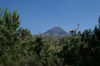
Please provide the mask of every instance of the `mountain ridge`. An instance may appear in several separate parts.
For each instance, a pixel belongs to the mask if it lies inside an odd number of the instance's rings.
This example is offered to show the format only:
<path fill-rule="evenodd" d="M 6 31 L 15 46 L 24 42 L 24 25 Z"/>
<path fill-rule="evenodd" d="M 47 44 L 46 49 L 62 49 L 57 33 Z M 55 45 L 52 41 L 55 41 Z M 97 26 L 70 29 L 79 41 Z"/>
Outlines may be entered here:
<path fill-rule="evenodd" d="M 45 36 L 54 35 L 54 36 L 59 38 L 64 36 L 69 37 L 73 36 L 70 34 L 72 33 L 68 33 L 65 31 L 60 27 L 52 27 L 54 28 L 50 29 L 40 35 Z"/>

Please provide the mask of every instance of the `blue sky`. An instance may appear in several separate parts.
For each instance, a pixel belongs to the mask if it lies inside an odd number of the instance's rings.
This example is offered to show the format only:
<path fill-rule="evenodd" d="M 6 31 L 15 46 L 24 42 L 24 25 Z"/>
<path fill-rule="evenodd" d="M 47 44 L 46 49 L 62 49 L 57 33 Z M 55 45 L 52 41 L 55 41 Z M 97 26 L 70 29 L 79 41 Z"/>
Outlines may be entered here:
<path fill-rule="evenodd" d="M 90 29 L 88 28 L 94 29 L 95 25 L 97 25 L 99 16 L 100 14 L 100 0 L 0 0 L 0 6 L 2 9 L 6 9 L 6 7 L 8 7 L 8 11 L 11 12 L 12 12 L 17 9 L 17 13 L 20 14 L 20 21 L 21 19 L 20 27 L 26 28 L 30 30 L 31 32 L 31 34 L 39 34 L 39 30 L 40 28 L 40 32 L 43 33 L 48 30 L 54 27 L 60 27 L 64 29 L 65 31 L 69 33 L 70 31 L 71 30 L 75 28 L 76 30 L 78 22 L 80 24 L 79 29 L 79 30 L 83 32 L 86 29 Z"/>

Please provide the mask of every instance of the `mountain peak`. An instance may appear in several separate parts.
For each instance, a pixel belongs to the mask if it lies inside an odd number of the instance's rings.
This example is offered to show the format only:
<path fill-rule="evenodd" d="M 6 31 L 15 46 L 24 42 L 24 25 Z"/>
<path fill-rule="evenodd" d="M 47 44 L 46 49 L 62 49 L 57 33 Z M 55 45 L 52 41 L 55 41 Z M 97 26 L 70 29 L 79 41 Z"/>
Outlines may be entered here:
<path fill-rule="evenodd" d="M 53 28 L 49 30 L 42 34 L 43 35 L 48 36 L 50 34 L 51 35 L 55 35 L 57 37 L 67 36 L 71 36 L 71 34 L 66 32 L 67 31 L 65 31 L 60 27 L 53 27 Z"/>
<path fill-rule="evenodd" d="M 61 27 L 53 27 L 54 30 L 54 28 L 57 29 L 55 28 L 59 29 L 57 28 L 62 29 Z"/>

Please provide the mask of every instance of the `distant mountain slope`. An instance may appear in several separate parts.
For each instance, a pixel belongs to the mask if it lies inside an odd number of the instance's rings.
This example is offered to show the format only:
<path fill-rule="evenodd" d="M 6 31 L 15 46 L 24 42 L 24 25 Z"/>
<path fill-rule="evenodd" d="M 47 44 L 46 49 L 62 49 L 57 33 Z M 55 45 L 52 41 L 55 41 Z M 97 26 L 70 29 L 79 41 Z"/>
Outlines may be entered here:
<path fill-rule="evenodd" d="M 50 34 L 51 35 L 55 35 L 55 37 L 60 37 L 64 36 L 71 37 L 71 35 L 72 34 L 68 33 L 61 28 L 59 27 L 55 27 L 51 29 L 40 35 L 47 36 Z"/>

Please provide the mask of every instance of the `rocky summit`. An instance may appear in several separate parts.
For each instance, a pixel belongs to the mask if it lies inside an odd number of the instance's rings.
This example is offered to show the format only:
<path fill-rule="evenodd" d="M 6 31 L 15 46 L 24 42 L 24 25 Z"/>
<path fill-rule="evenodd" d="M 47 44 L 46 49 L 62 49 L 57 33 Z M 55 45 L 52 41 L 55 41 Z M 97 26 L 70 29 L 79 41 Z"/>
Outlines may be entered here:
<path fill-rule="evenodd" d="M 45 36 L 54 35 L 54 36 L 59 38 L 64 36 L 69 37 L 71 37 L 71 33 L 68 33 L 65 31 L 60 27 L 53 27 L 52 29 L 48 30 L 40 35 Z"/>

